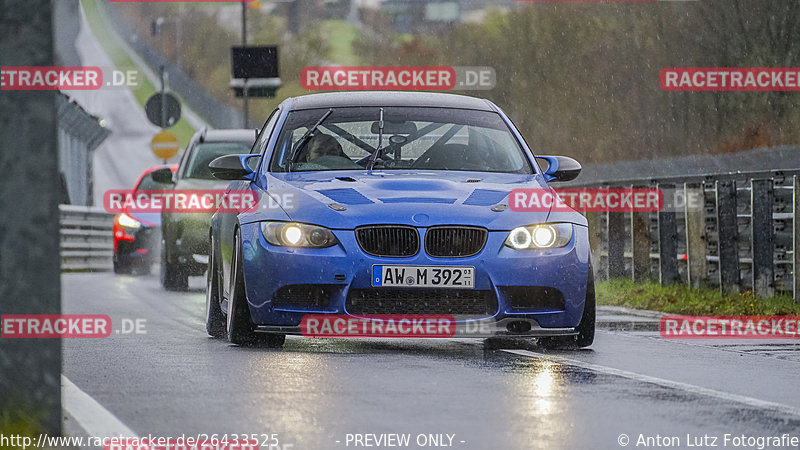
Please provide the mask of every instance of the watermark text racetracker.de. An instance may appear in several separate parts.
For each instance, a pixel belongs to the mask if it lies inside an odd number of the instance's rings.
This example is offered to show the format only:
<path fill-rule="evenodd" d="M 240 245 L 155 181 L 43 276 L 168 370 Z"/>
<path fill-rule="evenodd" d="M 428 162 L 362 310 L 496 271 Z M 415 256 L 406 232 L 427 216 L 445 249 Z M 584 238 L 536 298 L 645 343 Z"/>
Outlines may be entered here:
<path fill-rule="evenodd" d="M 252 212 L 259 208 L 272 210 L 281 209 L 288 212 L 296 209 L 297 205 L 294 193 L 285 191 L 273 190 L 262 193 L 248 189 L 165 189 L 163 190 L 138 190 L 133 192 L 129 190 L 109 190 L 104 193 L 103 204 L 106 211 L 112 213 L 157 213 L 161 212 L 172 213 L 235 213 Z"/>
<path fill-rule="evenodd" d="M 32 67 L 15 67 L 5 66 L 0 68 L 0 90 L 13 91 L 26 90 L 96 90 L 102 88 L 137 88 L 142 82 L 142 75 L 138 69 L 130 69 L 104 68 L 92 66 L 80 67 L 46 67 L 42 66 Z"/>
<path fill-rule="evenodd" d="M 661 336 L 668 339 L 800 339 L 800 316 L 664 316 L 660 319 L 659 328 Z"/>
<path fill-rule="evenodd" d="M 662 90 L 669 91 L 800 91 L 800 68 L 702 68 L 696 67 L 676 68 L 663 68 L 660 73 L 660 83 Z"/>
<path fill-rule="evenodd" d="M 308 90 L 326 91 L 333 90 L 404 90 L 427 91 L 467 90 L 489 90 L 494 88 L 496 83 L 496 73 L 492 67 L 465 67 L 391 66 L 364 66 L 356 67 L 317 66 L 304 68 L 301 72 L 301 85 Z"/>
<path fill-rule="evenodd" d="M 506 326 L 500 326 L 492 319 L 477 320 L 470 316 L 463 316 L 428 314 L 375 314 L 363 315 L 329 314 L 305 314 L 301 320 L 300 331 L 303 336 L 317 338 L 441 338 L 464 337 L 494 337 Z"/>
<path fill-rule="evenodd" d="M 512 211 L 528 212 L 539 211 L 564 211 L 575 210 L 583 212 L 647 212 L 697 210 L 703 209 L 704 201 L 702 194 L 676 189 L 634 188 L 565 188 L 561 189 L 539 188 L 532 189 L 513 189 L 509 195 L 509 206 Z"/>
<path fill-rule="evenodd" d="M 303 336 L 320 338 L 327 337 L 407 337 L 411 338 L 432 337 L 446 338 L 453 337 L 456 332 L 456 326 L 455 317 L 448 315 L 376 315 L 357 317 L 346 315 L 324 314 L 305 314 L 301 321 L 301 332 Z"/>
<path fill-rule="evenodd" d="M 108 0 L 109 2 L 128 3 L 208 3 L 212 2 L 217 3 L 251 3 L 257 0 Z"/>
<path fill-rule="evenodd" d="M 282 442 L 277 433 L 256 433 L 210 434 L 202 433 L 195 435 L 182 435 L 178 437 L 155 437 L 151 435 L 140 438 L 117 436 L 52 436 L 43 433 L 36 436 L 30 436 L 0 433 L 0 448 L 26 450 L 30 448 L 56 449 L 67 448 L 100 448 L 104 450 L 294 450 L 294 444 Z"/>
<path fill-rule="evenodd" d="M 112 319 L 107 315 L 93 314 L 4 314 L 0 316 L 0 338 L 104 338 L 109 336 L 113 333 L 124 335 L 137 334 L 135 335 L 147 334 L 145 318 L 121 318 L 116 328 L 112 326 Z"/>

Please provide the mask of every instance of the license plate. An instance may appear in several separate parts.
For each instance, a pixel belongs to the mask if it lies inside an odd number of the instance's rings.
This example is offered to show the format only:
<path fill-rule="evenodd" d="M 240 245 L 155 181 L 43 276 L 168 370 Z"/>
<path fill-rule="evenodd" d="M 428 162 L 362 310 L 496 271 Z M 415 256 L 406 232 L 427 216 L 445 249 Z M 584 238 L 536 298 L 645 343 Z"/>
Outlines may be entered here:
<path fill-rule="evenodd" d="M 460 266 L 409 266 L 387 265 L 373 265 L 372 287 L 428 287 L 451 288 L 474 288 L 474 267 Z"/>

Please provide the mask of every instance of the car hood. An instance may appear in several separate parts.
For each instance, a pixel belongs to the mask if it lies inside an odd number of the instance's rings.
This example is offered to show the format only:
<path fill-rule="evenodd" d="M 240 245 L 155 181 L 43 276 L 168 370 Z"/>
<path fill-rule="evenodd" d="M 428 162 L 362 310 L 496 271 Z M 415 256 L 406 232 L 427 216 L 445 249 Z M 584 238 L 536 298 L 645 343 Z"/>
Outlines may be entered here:
<path fill-rule="evenodd" d="M 423 227 L 442 224 L 455 224 L 481 226 L 493 230 L 510 230 L 519 225 L 539 223 L 547 220 L 549 210 L 530 212 L 515 212 L 507 208 L 510 190 L 524 188 L 548 188 L 540 175 L 499 174 L 478 172 L 394 171 L 357 171 L 270 173 L 266 179 L 269 194 L 274 198 L 290 199 L 283 208 L 291 221 L 317 224 L 336 229 L 352 229 L 360 225 L 390 223 Z M 275 219 L 276 215 L 259 208 L 256 212 L 244 214 L 239 221 L 246 222 Z"/>

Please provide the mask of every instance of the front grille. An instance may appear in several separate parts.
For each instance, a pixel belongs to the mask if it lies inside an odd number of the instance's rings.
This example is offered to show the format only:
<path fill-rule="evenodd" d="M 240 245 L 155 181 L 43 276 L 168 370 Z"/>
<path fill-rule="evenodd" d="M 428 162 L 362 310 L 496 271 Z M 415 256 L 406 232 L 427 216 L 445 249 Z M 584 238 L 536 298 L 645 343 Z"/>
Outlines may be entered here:
<path fill-rule="evenodd" d="M 324 308 L 328 306 L 330 302 L 331 294 L 336 286 L 307 284 L 308 285 L 301 284 L 297 285 L 289 285 L 281 287 L 275 294 L 273 298 L 273 303 L 278 307 L 293 306 L 307 308 Z"/>
<path fill-rule="evenodd" d="M 487 241 L 488 233 L 486 229 L 477 227 L 455 226 L 443 226 L 441 227 L 432 227 L 427 231 L 425 239 L 425 249 L 427 254 L 434 257 L 466 257 L 478 254 L 483 248 Z"/>
<path fill-rule="evenodd" d="M 346 310 L 352 314 L 447 314 L 461 316 L 465 315 L 482 317 L 494 315 L 498 309 L 497 300 L 492 290 L 423 289 L 351 289 L 346 300 Z"/>
<path fill-rule="evenodd" d="M 375 256 L 388 257 L 406 257 L 415 255 L 419 250 L 419 236 L 416 228 L 407 226 L 382 225 L 358 227 L 355 231 L 357 241 L 362 250 L 368 254 Z"/>

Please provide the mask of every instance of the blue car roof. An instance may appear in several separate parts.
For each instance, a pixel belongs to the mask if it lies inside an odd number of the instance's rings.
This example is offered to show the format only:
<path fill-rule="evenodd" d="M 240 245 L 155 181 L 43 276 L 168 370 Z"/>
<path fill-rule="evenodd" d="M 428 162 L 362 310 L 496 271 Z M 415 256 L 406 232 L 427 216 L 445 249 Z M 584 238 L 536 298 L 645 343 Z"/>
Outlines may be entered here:
<path fill-rule="evenodd" d="M 494 111 L 492 104 L 487 100 L 461 95 L 425 92 L 364 91 L 357 92 L 340 92 L 312 94 L 291 98 L 291 110 L 361 106 L 397 106 L 420 107 L 434 107 Z"/>

